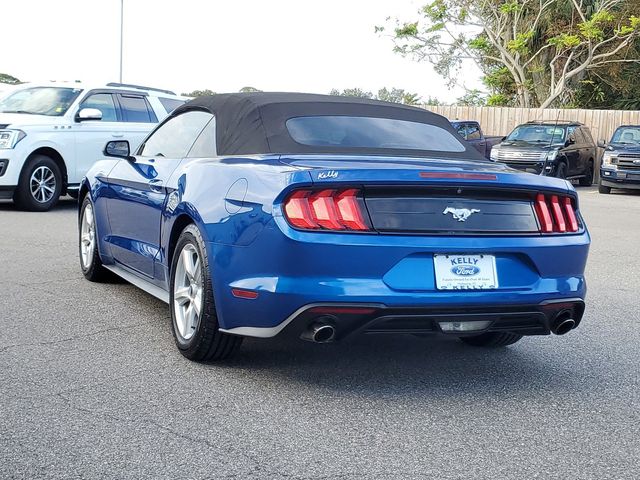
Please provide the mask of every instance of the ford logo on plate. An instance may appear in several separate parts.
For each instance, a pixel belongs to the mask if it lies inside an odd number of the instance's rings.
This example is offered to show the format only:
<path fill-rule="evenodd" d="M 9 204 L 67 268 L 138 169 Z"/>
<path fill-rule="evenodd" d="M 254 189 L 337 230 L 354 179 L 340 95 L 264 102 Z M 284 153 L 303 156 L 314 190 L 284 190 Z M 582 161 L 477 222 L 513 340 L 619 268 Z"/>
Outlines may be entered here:
<path fill-rule="evenodd" d="M 451 272 L 455 275 L 460 276 L 472 276 L 477 274 L 481 271 L 478 267 L 469 265 L 459 265 L 451 268 Z"/>

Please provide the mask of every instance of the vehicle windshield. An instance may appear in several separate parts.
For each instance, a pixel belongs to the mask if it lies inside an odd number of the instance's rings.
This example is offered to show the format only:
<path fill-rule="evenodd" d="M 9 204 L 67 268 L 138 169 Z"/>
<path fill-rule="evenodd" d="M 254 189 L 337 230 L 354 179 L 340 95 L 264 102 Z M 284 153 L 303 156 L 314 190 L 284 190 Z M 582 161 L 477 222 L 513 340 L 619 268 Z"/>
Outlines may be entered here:
<path fill-rule="evenodd" d="M 615 132 L 612 138 L 611 142 L 612 144 L 631 145 L 640 145 L 640 127 L 619 127 Z"/>
<path fill-rule="evenodd" d="M 5 113 L 12 113 L 31 114 L 53 116 L 63 116 L 82 90 L 73 88 L 51 87 L 32 87 L 18 90 L 4 98 L 0 101 L 0 112 Z"/>
<path fill-rule="evenodd" d="M 515 128 L 507 138 L 506 141 L 522 141 L 530 143 L 551 144 L 563 143 L 565 140 L 565 128 L 552 125 L 522 125 Z"/>
<path fill-rule="evenodd" d="M 294 117 L 287 120 L 286 126 L 293 140 L 301 144 L 313 146 L 357 148 L 414 150 L 449 152 L 465 152 L 465 147 L 458 137 L 446 130 L 435 125 L 396 119 L 352 116 L 327 116 Z"/>

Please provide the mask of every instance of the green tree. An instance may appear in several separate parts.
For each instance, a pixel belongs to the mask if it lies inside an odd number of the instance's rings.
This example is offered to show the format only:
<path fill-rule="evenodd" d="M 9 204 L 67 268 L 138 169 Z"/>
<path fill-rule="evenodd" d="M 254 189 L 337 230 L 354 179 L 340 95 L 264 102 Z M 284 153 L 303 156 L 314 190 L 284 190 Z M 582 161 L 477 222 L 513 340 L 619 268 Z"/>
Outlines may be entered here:
<path fill-rule="evenodd" d="M 332 95 L 354 97 L 362 98 L 373 99 L 373 93 L 365 91 L 359 88 L 348 88 L 341 91 L 337 89 L 332 89 L 329 94 Z"/>
<path fill-rule="evenodd" d="M 15 85 L 22 83 L 19 79 L 10 75 L 2 73 L 0 73 L 0 83 Z"/>
<path fill-rule="evenodd" d="M 209 89 L 206 89 L 202 90 L 195 90 L 191 92 L 187 93 L 182 93 L 182 96 L 191 97 L 207 96 L 211 95 L 215 95 L 216 93 Z"/>
<path fill-rule="evenodd" d="M 418 105 L 422 103 L 422 101 L 419 95 L 415 93 L 408 92 L 403 89 L 395 88 L 396 87 L 389 89 L 385 87 L 379 89 L 376 95 L 371 92 L 365 91 L 359 88 L 349 88 L 341 91 L 337 89 L 332 89 L 329 95 L 336 95 L 372 99 L 389 102 L 410 105 Z M 432 102 L 437 101 L 436 99 L 428 98 Z"/>
<path fill-rule="evenodd" d="M 263 90 L 260 90 L 254 87 L 249 86 L 245 86 L 238 91 L 242 93 L 255 92 L 260 92 Z"/>
<path fill-rule="evenodd" d="M 483 72 L 485 84 L 491 93 L 487 100 L 488 104 L 513 104 L 524 107 L 548 107 L 570 101 L 590 73 L 617 64 L 638 63 L 638 57 L 628 57 L 640 35 L 640 20 L 637 3 L 629 0 L 433 0 L 422 8 L 418 20 L 406 23 L 396 22 L 392 35 L 397 53 L 434 64 L 434 69 L 452 85 L 458 85 L 463 62 L 467 60 L 475 62 Z M 386 31 L 384 27 L 375 27 L 378 32 Z"/>

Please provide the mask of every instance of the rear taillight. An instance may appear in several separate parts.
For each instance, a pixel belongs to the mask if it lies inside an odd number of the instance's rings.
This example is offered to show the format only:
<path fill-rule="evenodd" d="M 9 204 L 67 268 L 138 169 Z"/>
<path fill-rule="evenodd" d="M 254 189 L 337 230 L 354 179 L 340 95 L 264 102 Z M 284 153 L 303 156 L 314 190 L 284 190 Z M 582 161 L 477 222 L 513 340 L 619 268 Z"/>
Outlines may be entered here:
<path fill-rule="evenodd" d="M 545 233 L 568 233 L 577 232 L 579 228 L 573 202 L 571 197 L 554 195 L 545 195 L 540 193 L 536 196 L 534 205 L 536 214 L 540 225 L 540 232 Z"/>
<path fill-rule="evenodd" d="M 359 198 L 360 191 L 354 188 L 346 189 L 298 190 L 289 195 L 284 203 L 284 212 L 286 220 L 294 227 L 307 230 L 354 231 L 367 231 L 371 230 Z"/>

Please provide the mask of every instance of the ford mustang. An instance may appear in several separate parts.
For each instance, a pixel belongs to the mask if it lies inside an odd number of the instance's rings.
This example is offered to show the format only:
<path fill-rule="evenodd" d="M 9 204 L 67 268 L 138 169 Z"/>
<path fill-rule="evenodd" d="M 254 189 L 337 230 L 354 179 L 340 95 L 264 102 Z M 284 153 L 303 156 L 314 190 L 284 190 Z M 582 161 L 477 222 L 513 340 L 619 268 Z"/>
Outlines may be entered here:
<path fill-rule="evenodd" d="M 103 281 L 114 273 L 169 304 L 176 346 L 185 357 L 202 362 L 227 358 L 237 350 L 243 338 L 289 335 L 315 342 L 331 342 L 358 333 L 441 334 L 455 336 L 471 346 L 500 347 L 515 343 L 524 335 L 565 334 L 579 325 L 584 312 L 586 288 L 584 273 L 590 241 L 574 188 L 565 180 L 524 174 L 484 158 L 459 137 L 446 119 L 423 109 L 375 101 L 309 94 L 249 93 L 199 97 L 172 112 L 133 153 L 127 141 L 111 141 L 105 146 L 104 157 L 89 170 L 79 191 L 79 249 L 82 272 L 89 281 Z"/>

